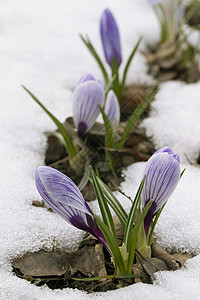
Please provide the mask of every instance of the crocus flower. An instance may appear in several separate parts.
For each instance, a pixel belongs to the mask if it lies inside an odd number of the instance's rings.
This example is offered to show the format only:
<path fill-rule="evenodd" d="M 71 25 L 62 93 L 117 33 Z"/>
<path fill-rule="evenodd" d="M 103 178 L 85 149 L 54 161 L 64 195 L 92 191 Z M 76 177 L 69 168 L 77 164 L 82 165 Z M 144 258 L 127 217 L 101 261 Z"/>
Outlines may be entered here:
<path fill-rule="evenodd" d="M 97 224 L 93 214 L 75 183 L 68 177 L 62 173 L 53 168 L 46 166 L 41 166 L 36 169 L 35 176 L 36 187 L 37 187 L 39 193 L 43 199 L 51 209 L 62 217 L 63 219 L 77 228 L 89 232 L 94 236 L 110 251 L 107 243 L 103 234 Z"/>
<path fill-rule="evenodd" d="M 155 4 L 161 3 L 163 1 L 161 0 L 148 0 L 149 3 L 154 5 Z"/>
<path fill-rule="evenodd" d="M 171 195 L 175 189 L 179 181 L 180 177 L 180 159 L 178 155 L 174 153 L 170 147 L 163 147 L 154 153 L 151 158 L 147 162 L 145 170 L 144 175 L 146 175 L 145 181 L 141 197 L 143 209 L 152 198 L 153 202 L 144 220 L 144 228 L 147 237 L 149 227 L 151 222 L 153 218 L 156 214 L 163 206 Z"/>
<path fill-rule="evenodd" d="M 94 124 L 100 112 L 99 109 L 99 105 L 103 107 L 104 99 L 104 89 L 102 81 L 97 80 L 90 74 L 84 74 L 80 79 L 74 91 L 73 112 L 73 116 L 74 122 L 78 130 L 79 135 L 83 138 L 90 129 Z"/>
<path fill-rule="evenodd" d="M 117 62 L 118 66 L 120 65 L 122 60 L 121 49 L 119 33 L 117 25 L 115 20 L 110 10 L 106 9 L 103 13 L 100 20 L 100 31 L 101 37 L 104 53 L 107 63 L 111 66 L 112 64 L 113 58 L 115 58 Z"/>
<path fill-rule="evenodd" d="M 113 90 L 110 90 L 108 93 L 106 100 L 105 109 L 104 108 L 105 113 L 110 121 L 113 122 L 113 121 L 118 124 L 120 119 L 120 112 L 119 103 L 117 98 Z"/>

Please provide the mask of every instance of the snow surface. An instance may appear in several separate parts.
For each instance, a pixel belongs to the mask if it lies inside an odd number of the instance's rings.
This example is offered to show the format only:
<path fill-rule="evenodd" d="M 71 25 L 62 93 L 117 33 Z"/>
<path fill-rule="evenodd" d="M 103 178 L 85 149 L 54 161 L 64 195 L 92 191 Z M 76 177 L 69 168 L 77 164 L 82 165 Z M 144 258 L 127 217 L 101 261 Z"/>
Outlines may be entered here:
<path fill-rule="evenodd" d="M 164 145 L 169 145 L 179 154 L 187 169 L 176 190 L 166 206 L 157 225 L 156 232 L 157 239 L 165 248 L 197 253 L 195 258 L 188 260 L 188 267 L 174 272 L 157 272 L 153 285 L 137 284 L 121 289 L 101 294 L 96 293 L 91 295 L 73 289 L 56 290 L 52 291 L 47 286 L 38 287 L 16 277 L 12 272 L 11 262 L 13 258 L 29 251 L 35 251 L 45 246 L 50 249 L 55 238 L 60 247 L 68 249 L 76 249 L 83 233 L 66 223 L 56 215 L 31 205 L 32 200 L 41 200 L 34 185 L 34 172 L 36 167 L 43 164 L 46 138 L 43 132 L 56 129 L 54 124 L 22 88 L 21 83 L 29 89 L 62 121 L 68 116 L 72 115 L 72 91 L 80 76 L 89 71 L 97 78 L 101 78 L 101 74 L 79 37 L 78 33 L 88 34 L 103 57 L 100 41 L 98 24 L 101 13 L 107 6 L 111 9 L 117 20 L 120 30 L 124 61 L 142 34 L 144 43 L 153 44 L 158 40 L 159 30 L 156 18 L 146 0 L 95 0 L 73 0 L 34 0 L 24 1 L 0 0 L 0 73 L 1 77 L 0 86 L 1 93 L 0 128 L 1 153 L 0 170 L 0 220 L 1 224 L 0 245 L 0 298 L 25 300 L 40 299 L 116 299 L 164 299 L 200 299 L 200 237 L 199 233 L 200 223 L 200 170 L 189 165 L 184 156 L 185 152 L 194 163 L 199 153 L 199 108 L 198 95 L 200 91 L 200 83 L 188 85 L 177 82 L 168 82 L 163 84 L 152 106 L 151 116 L 142 123 L 158 148 Z M 125 173 L 126 179 L 121 188 L 129 195 L 134 196 L 144 168 L 144 163 L 131 165 Z M 145 83 L 151 81 L 148 75 L 144 57 L 138 51 L 128 75 L 128 82 L 139 81 Z M 126 199 L 120 199 L 127 210 L 130 205 Z"/>

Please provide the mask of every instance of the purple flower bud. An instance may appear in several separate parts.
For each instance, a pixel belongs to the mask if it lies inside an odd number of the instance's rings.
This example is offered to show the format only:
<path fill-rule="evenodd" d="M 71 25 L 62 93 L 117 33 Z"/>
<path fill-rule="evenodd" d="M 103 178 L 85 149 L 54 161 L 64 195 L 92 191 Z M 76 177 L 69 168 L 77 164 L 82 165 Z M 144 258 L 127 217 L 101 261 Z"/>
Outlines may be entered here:
<path fill-rule="evenodd" d="M 63 219 L 77 228 L 82 230 L 87 231 L 97 238 L 110 252 L 109 247 L 105 238 L 103 234 L 97 224 L 93 214 L 75 183 L 68 177 L 62 173 L 53 168 L 46 166 L 41 166 L 36 169 L 35 176 L 36 187 L 37 187 L 39 193 L 43 199 L 52 210 L 60 215 Z"/>
<path fill-rule="evenodd" d="M 156 213 L 159 211 L 169 198 L 175 189 L 179 181 L 181 172 L 180 169 L 180 159 L 178 155 L 173 152 L 171 148 L 167 147 L 163 147 L 154 153 L 151 158 L 147 162 L 145 170 L 144 175 L 146 175 L 145 181 L 141 197 L 143 209 L 152 198 L 153 202 L 144 220 L 144 226 L 146 235 L 148 234 L 148 230 L 151 222 Z"/>
<path fill-rule="evenodd" d="M 162 2 L 162 0 L 148 0 L 149 3 L 154 5 Z"/>
<path fill-rule="evenodd" d="M 78 130 L 79 135 L 83 138 L 94 124 L 99 114 L 99 106 L 97 105 L 103 106 L 104 100 L 104 89 L 102 81 L 97 80 L 90 74 L 84 74 L 80 79 L 74 91 L 73 114 L 74 122 Z"/>
<path fill-rule="evenodd" d="M 113 120 L 118 124 L 120 120 L 120 112 L 119 103 L 117 98 L 113 90 L 110 90 L 108 93 L 106 100 L 105 109 L 104 108 L 105 113 L 110 121 L 112 122 Z"/>
<path fill-rule="evenodd" d="M 104 53 L 107 63 L 111 66 L 113 58 L 115 58 L 118 64 L 118 67 L 121 63 L 122 59 L 120 41 L 119 33 L 117 25 L 115 20 L 110 10 L 106 9 L 103 13 L 100 20 L 100 31 L 101 37 Z"/>

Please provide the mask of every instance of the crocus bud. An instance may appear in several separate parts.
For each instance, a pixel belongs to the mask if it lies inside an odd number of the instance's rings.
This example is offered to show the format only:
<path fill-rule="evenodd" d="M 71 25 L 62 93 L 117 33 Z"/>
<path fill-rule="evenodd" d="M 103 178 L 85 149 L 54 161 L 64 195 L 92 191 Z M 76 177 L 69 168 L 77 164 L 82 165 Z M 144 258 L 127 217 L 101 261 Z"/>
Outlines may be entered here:
<path fill-rule="evenodd" d="M 153 218 L 156 214 L 163 206 L 169 198 L 175 189 L 179 181 L 181 172 L 180 169 L 180 160 L 178 155 L 174 153 L 170 147 L 163 147 L 154 153 L 151 158 L 147 162 L 144 174 L 146 176 L 141 196 L 142 204 L 143 209 L 152 198 L 153 202 L 144 220 L 144 227 L 146 235 L 147 236 L 150 224 Z"/>
<path fill-rule="evenodd" d="M 43 199 L 51 209 L 62 217 L 63 219 L 77 228 L 89 232 L 94 236 L 110 251 L 106 240 L 103 234 L 97 224 L 93 214 L 75 183 L 68 177 L 62 173 L 53 168 L 46 166 L 41 166 L 36 169 L 35 176 L 36 187 L 37 187 L 39 193 Z"/>
<path fill-rule="evenodd" d="M 104 101 L 104 89 L 102 81 L 97 80 L 90 74 L 84 74 L 80 79 L 74 91 L 73 112 L 73 116 L 74 122 L 78 130 L 79 135 L 83 138 L 90 129 L 94 124 L 100 112 L 99 105 L 103 107 Z"/>
<path fill-rule="evenodd" d="M 113 121 L 118 124 L 120 120 L 120 109 L 118 100 L 113 90 L 110 90 L 108 93 L 106 100 L 105 107 L 104 111 L 108 118 L 111 122 L 112 123 Z"/>
<path fill-rule="evenodd" d="M 122 59 L 120 41 L 119 33 L 117 25 L 115 20 L 110 10 L 106 9 L 103 13 L 100 20 L 100 31 L 104 54 L 107 62 L 111 67 L 113 58 L 115 58 L 118 65 L 118 67 L 121 63 Z"/>
<path fill-rule="evenodd" d="M 163 1 L 161 0 L 148 0 L 149 3 L 154 5 L 155 4 L 161 3 Z"/>

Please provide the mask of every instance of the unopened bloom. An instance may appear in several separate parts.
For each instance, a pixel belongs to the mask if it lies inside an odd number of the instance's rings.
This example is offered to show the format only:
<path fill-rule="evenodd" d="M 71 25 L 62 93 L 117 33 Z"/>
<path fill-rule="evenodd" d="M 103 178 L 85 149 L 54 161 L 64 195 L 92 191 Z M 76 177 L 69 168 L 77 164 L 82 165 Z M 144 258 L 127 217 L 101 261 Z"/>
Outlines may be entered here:
<path fill-rule="evenodd" d="M 144 227 L 146 235 L 148 234 L 148 230 L 151 222 L 153 218 L 156 214 L 163 206 L 169 198 L 175 189 L 179 181 L 181 172 L 180 169 L 180 159 L 178 155 L 174 153 L 170 147 L 163 147 L 154 153 L 151 158 L 147 162 L 144 174 L 146 176 L 141 196 L 142 204 L 143 209 L 152 198 L 153 202 L 144 220 Z"/>
<path fill-rule="evenodd" d="M 111 66 L 112 64 L 113 58 L 115 58 L 118 65 L 119 66 L 120 65 L 122 60 L 121 49 L 119 33 L 117 25 L 115 20 L 110 10 L 106 9 L 103 13 L 100 20 L 100 31 L 101 37 L 104 53 L 107 63 Z"/>
<path fill-rule="evenodd" d="M 106 100 L 105 109 L 104 108 L 105 113 L 110 121 L 113 122 L 113 121 L 118 124 L 120 120 L 120 109 L 118 100 L 113 90 L 110 90 L 108 93 Z"/>
<path fill-rule="evenodd" d="M 84 74 L 80 79 L 74 91 L 73 112 L 73 116 L 74 122 L 76 126 L 81 137 L 84 137 L 85 135 L 90 129 L 94 124 L 100 112 L 99 105 L 103 107 L 104 99 L 104 89 L 102 81 L 97 80 L 90 74 Z"/>
<path fill-rule="evenodd" d="M 51 209 L 62 217 L 63 219 L 77 228 L 82 230 L 87 231 L 97 238 L 109 251 L 109 248 L 104 236 L 97 224 L 93 214 L 75 183 L 68 177 L 62 173 L 53 168 L 46 166 L 41 166 L 36 169 L 35 176 L 36 187 L 37 187 L 39 193 L 43 199 Z"/>
<path fill-rule="evenodd" d="M 149 3 L 154 5 L 155 4 L 161 3 L 163 1 L 161 0 L 148 0 Z"/>

